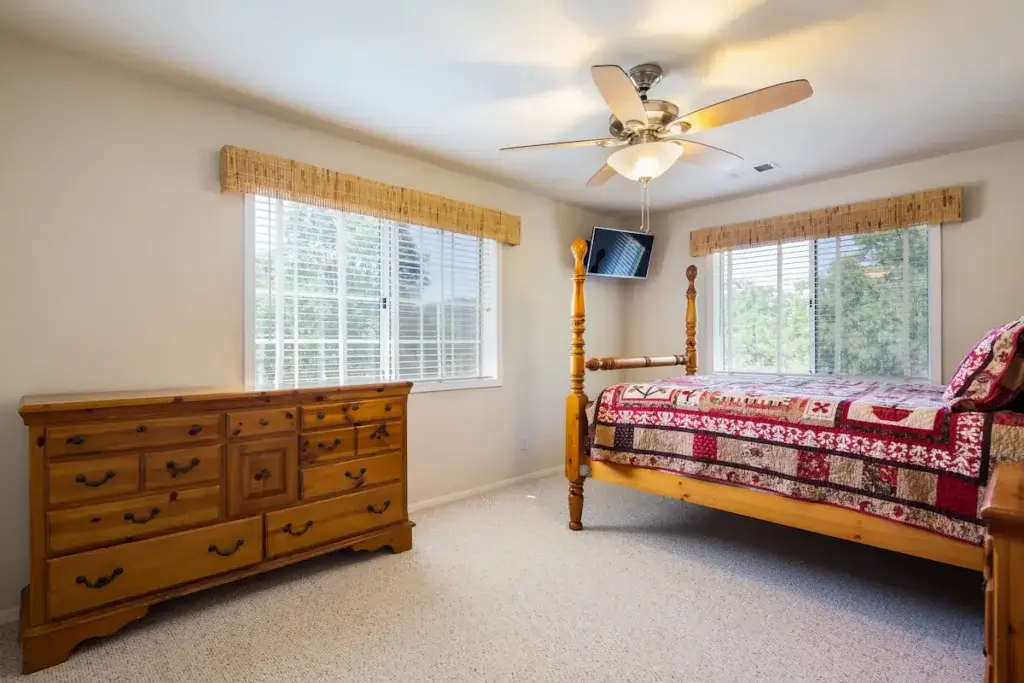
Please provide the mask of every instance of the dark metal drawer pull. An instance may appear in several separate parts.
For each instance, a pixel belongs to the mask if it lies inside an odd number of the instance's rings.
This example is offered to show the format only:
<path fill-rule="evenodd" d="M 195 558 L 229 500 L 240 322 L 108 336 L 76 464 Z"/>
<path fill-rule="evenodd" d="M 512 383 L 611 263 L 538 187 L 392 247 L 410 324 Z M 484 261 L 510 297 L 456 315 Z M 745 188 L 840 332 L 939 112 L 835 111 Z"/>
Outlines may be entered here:
<path fill-rule="evenodd" d="M 91 487 L 98 487 L 103 485 L 116 476 L 116 472 L 112 470 L 109 470 L 104 473 L 103 479 L 92 481 L 88 480 L 85 474 L 78 474 L 75 479 L 76 482 Z"/>
<path fill-rule="evenodd" d="M 84 585 L 88 588 L 97 589 L 102 588 L 110 584 L 119 576 L 123 573 L 123 568 L 117 566 L 109 576 L 97 578 L 94 582 L 90 582 L 86 576 L 81 575 L 76 578 L 76 583 Z"/>
<path fill-rule="evenodd" d="M 214 544 L 210 544 L 208 547 L 208 552 L 212 552 L 223 557 L 227 557 L 236 553 L 244 544 L 244 539 L 238 539 L 232 549 L 228 550 L 221 550 Z"/>
<path fill-rule="evenodd" d="M 66 439 L 66 443 L 74 445 L 82 445 L 85 441 L 85 436 L 81 435 L 75 435 Z"/>
<path fill-rule="evenodd" d="M 331 451 L 337 448 L 341 445 L 342 441 L 340 438 L 336 438 L 333 442 L 329 444 L 324 442 L 318 442 L 317 447 L 322 450 Z"/>
<path fill-rule="evenodd" d="M 360 469 L 359 474 L 355 475 L 349 471 L 345 471 L 345 477 L 354 481 L 354 488 L 358 488 L 362 486 L 365 482 L 365 475 L 368 470 L 364 467 Z"/>
<path fill-rule="evenodd" d="M 307 520 L 304 527 L 301 531 L 297 531 L 293 530 L 293 526 L 291 523 L 287 523 L 281 530 L 293 536 L 301 536 L 308 532 L 308 531 L 314 523 L 312 520 Z"/>
<path fill-rule="evenodd" d="M 271 474 L 268 468 L 264 468 L 258 472 L 254 476 L 254 480 L 259 481 L 264 480 L 270 478 Z"/>
<path fill-rule="evenodd" d="M 389 403 L 385 405 L 385 410 L 386 412 L 390 412 L 392 409 L 392 404 Z"/>
<path fill-rule="evenodd" d="M 389 508 L 391 504 L 391 500 L 386 500 L 381 508 L 377 509 L 373 504 L 367 506 L 367 511 L 376 514 L 382 514 Z"/>
<path fill-rule="evenodd" d="M 192 458 L 188 464 L 179 467 L 176 462 L 172 460 L 166 463 L 166 469 L 171 477 L 174 478 L 187 473 L 200 464 L 200 458 Z"/>
<path fill-rule="evenodd" d="M 145 425 L 141 425 L 137 426 L 135 431 L 138 433 L 143 433 L 147 432 L 147 426 Z"/>
<path fill-rule="evenodd" d="M 142 519 L 137 519 L 132 512 L 125 512 L 123 516 L 124 520 L 132 522 L 136 524 L 144 524 L 149 522 L 159 514 L 161 510 L 159 507 L 153 507 L 148 518 Z"/>
<path fill-rule="evenodd" d="M 316 414 L 317 420 L 321 420 L 325 419 L 326 415 L 323 411 L 318 411 Z"/>
<path fill-rule="evenodd" d="M 188 433 L 189 436 L 195 436 L 199 434 L 202 430 L 202 426 L 197 424 L 193 424 L 190 429 Z"/>
<path fill-rule="evenodd" d="M 375 431 L 371 433 L 369 438 L 373 439 L 380 438 L 389 437 L 390 435 L 386 424 L 380 424 Z"/>
<path fill-rule="evenodd" d="M 266 426 L 270 424 L 269 420 L 266 418 L 260 418 L 258 422 L 261 426 Z"/>

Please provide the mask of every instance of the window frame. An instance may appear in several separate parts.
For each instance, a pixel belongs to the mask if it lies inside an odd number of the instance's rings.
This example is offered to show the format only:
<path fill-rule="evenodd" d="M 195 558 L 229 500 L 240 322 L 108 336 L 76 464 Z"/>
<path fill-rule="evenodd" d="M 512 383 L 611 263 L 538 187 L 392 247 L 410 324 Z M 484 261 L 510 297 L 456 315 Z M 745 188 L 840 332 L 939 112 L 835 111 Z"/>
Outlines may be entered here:
<path fill-rule="evenodd" d="M 499 387 L 503 386 L 502 315 L 503 307 L 502 246 L 499 242 L 495 245 L 494 280 L 494 307 L 492 323 L 484 325 L 481 334 L 481 364 L 494 367 L 494 377 L 444 380 L 413 380 L 412 393 L 417 393 Z M 244 313 L 243 336 L 244 360 L 244 383 L 247 391 L 274 390 L 256 386 L 256 290 L 255 194 L 245 194 L 244 199 L 243 231 L 244 235 Z M 389 323 L 390 339 L 382 339 L 382 348 L 395 342 L 398 327 Z M 482 349 L 493 348 L 493 361 Z M 387 241 L 390 250 L 397 247 L 389 237 Z M 393 379 L 388 381 L 400 382 L 408 380 Z M 398 310 L 396 297 L 394 310 Z M 392 269 L 397 268 L 393 260 Z"/>
<path fill-rule="evenodd" d="M 709 321 L 710 336 L 704 338 L 710 340 L 711 367 L 714 374 L 775 377 L 780 376 L 805 377 L 833 377 L 854 380 L 876 380 L 914 383 L 929 382 L 942 385 L 942 374 L 941 273 L 942 269 L 941 250 L 941 223 L 907 227 L 926 227 L 928 236 L 929 340 L 928 378 L 875 377 L 845 374 L 784 373 L 727 371 L 719 369 L 720 362 L 724 356 L 724 338 L 721 327 L 722 317 L 720 313 L 722 306 L 720 282 L 723 275 L 723 261 L 720 251 L 710 255 L 710 284 L 711 294 L 707 299 L 711 304 L 703 308 Z M 812 256 L 810 268 L 814 269 L 814 260 Z M 815 343 L 812 334 L 811 343 Z"/>

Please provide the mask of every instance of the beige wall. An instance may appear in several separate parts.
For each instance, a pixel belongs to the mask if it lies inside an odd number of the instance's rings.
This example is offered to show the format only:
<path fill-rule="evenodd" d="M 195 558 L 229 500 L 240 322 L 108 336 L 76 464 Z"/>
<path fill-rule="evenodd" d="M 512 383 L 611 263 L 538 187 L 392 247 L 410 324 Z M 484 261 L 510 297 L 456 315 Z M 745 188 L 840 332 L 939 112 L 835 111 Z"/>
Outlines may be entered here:
<path fill-rule="evenodd" d="M 594 223 L 615 223 L 555 202 L 256 114 L 204 96 L 160 86 L 126 72 L 0 37 L 0 345 L 0 498 L 4 511 L 0 527 L 0 608 L 11 607 L 27 577 L 27 478 L 25 432 L 16 413 L 18 397 L 26 393 L 176 387 L 243 387 L 243 199 L 218 193 L 218 148 L 227 143 L 274 153 L 382 181 L 445 195 L 523 216 L 523 245 L 502 250 L 504 386 L 498 388 L 414 394 L 410 409 L 410 490 L 413 503 L 562 464 L 563 398 L 567 390 L 568 310 L 571 238 L 587 235 Z M 623 285 L 599 280 L 590 285 L 589 351 L 610 355 L 622 351 L 619 315 Z"/>
<path fill-rule="evenodd" d="M 732 223 L 952 185 L 965 185 L 965 223 L 942 226 L 942 378 L 947 379 L 963 356 L 986 331 L 1024 313 L 1024 141 L 1017 141 L 758 195 L 676 211 L 656 217 L 657 246 L 652 278 L 627 294 L 626 345 L 631 354 L 655 354 L 681 352 L 684 338 L 685 267 L 692 262 L 699 267 L 698 351 L 711 348 L 709 258 L 692 258 L 689 254 L 689 230 Z M 631 379 L 672 376 L 658 369 L 638 371 Z M 702 356 L 701 371 L 710 372 L 706 354 Z"/>

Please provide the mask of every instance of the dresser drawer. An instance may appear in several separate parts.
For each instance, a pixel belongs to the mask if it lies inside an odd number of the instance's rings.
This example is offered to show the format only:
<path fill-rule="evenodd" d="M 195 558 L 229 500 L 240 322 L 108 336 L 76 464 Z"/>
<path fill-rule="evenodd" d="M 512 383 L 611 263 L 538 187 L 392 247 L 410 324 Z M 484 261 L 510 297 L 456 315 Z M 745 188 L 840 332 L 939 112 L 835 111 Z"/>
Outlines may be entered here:
<path fill-rule="evenodd" d="M 218 486 L 148 495 L 115 502 L 87 505 L 65 510 L 51 511 L 46 515 L 50 553 L 58 554 L 82 548 L 102 546 L 135 538 L 147 537 L 172 530 L 214 522 L 220 518 L 221 502 L 221 490 Z"/>
<path fill-rule="evenodd" d="M 298 499 L 298 437 L 290 436 L 229 444 L 228 449 L 228 511 L 231 516 L 247 515 L 292 503 Z"/>
<path fill-rule="evenodd" d="M 228 413 L 227 420 L 229 438 L 243 438 L 287 432 L 295 432 L 297 424 L 297 408 L 289 407 L 290 408 L 253 410 Z"/>
<path fill-rule="evenodd" d="M 223 416 L 219 414 L 175 418 L 145 419 L 129 422 L 104 422 L 46 428 L 46 452 L 48 456 L 61 456 L 117 449 L 144 448 L 152 446 L 213 440 L 221 437 Z"/>
<path fill-rule="evenodd" d="M 398 399 L 372 399 L 370 400 L 316 405 L 302 407 L 302 429 L 306 429 L 357 424 L 384 419 L 395 419 L 401 417 L 403 413 L 402 401 Z"/>
<path fill-rule="evenodd" d="M 358 426 L 356 441 L 357 445 L 356 452 L 360 456 L 393 450 L 401 449 L 403 441 L 404 424 L 400 422 L 381 422 Z"/>
<path fill-rule="evenodd" d="M 354 456 L 356 447 L 356 428 L 351 426 L 346 428 L 306 433 L 302 435 L 300 444 L 301 458 L 304 463 L 312 464 L 330 461 Z"/>
<path fill-rule="evenodd" d="M 331 494 L 351 492 L 360 488 L 400 480 L 402 475 L 402 454 L 398 452 L 367 458 L 360 458 L 304 469 L 302 473 L 302 499 L 316 498 Z"/>
<path fill-rule="evenodd" d="M 402 492 L 401 483 L 386 486 L 266 514 L 266 540 L 268 557 L 283 555 L 305 548 L 324 544 L 402 519 Z"/>
<path fill-rule="evenodd" d="M 140 462 L 139 455 L 129 454 L 66 462 L 53 462 L 48 465 L 48 499 L 50 505 L 56 505 L 100 499 L 135 493 L 140 489 Z"/>
<path fill-rule="evenodd" d="M 156 490 L 181 487 L 203 483 L 219 481 L 222 473 L 222 462 L 224 446 L 218 445 L 211 445 L 193 448 L 170 450 L 143 454 L 144 486 L 146 490 Z"/>
<path fill-rule="evenodd" d="M 55 618 L 97 607 L 101 605 L 149 593 L 257 563 L 262 557 L 262 519 L 255 517 L 50 560 L 47 564 L 49 577 L 47 601 L 50 618 Z"/>

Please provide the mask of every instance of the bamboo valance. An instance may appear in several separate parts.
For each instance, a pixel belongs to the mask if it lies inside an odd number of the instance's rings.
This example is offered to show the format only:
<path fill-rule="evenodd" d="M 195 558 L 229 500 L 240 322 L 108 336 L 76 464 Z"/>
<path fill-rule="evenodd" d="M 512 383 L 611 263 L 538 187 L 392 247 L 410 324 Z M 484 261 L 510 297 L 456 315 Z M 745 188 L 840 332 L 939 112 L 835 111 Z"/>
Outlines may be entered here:
<path fill-rule="evenodd" d="M 694 257 L 735 248 L 782 242 L 822 238 L 899 229 L 917 225 L 956 222 L 963 221 L 963 187 L 950 187 L 801 213 L 763 219 L 733 225 L 695 230 L 690 233 L 690 253 Z"/>
<path fill-rule="evenodd" d="M 517 216 L 436 195 L 374 181 L 263 153 L 225 145 L 221 151 L 221 192 L 250 193 L 302 202 L 365 215 L 491 239 L 514 245 L 520 244 L 521 218 Z"/>

